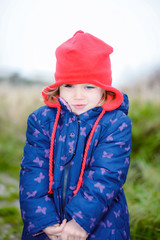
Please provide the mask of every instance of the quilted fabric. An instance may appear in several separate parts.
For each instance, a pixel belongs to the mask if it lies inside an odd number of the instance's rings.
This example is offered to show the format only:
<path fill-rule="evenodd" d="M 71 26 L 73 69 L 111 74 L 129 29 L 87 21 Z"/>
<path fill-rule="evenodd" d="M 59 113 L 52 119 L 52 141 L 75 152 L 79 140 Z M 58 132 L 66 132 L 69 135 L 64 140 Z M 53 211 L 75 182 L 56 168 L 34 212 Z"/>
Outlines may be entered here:
<path fill-rule="evenodd" d="M 93 136 L 87 157 L 87 161 L 83 178 L 83 183 L 77 194 L 73 196 L 79 177 L 85 146 L 90 132 L 94 123 L 101 112 L 103 108 L 99 107 L 90 110 L 78 116 L 71 112 L 64 103 L 59 100 L 62 107 L 55 138 L 54 155 L 53 190 L 53 194 L 48 194 L 49 178 L 48 174 L 49 168 L 50 141 L 57 109 L 44 106 L 35 111 L 29 116 L 28 120 L 26 136 L 26 144 L 24 148 L 24 153 L 21 164 L 20 183 L 20 200 L 21 212 L 24 224 L 22 239 L 27 240 L 35 239 L 44 240 L 49 239 L 41 230 L 48 226 L 61 222 L 65 217 L 69 220 L 73 218 L 89 233 L 88 240 L 96 239 L 99 240 L 105 239 L 112 240 L 130 239 L 130 231 L 128 209 L 123 189 L 122 187 L 126 180 L 130 161 L 131 141 L 131 134 L 132 128 L 131 119 L 127 116 L 128 110 L 128 98 L 124 94 L 124 100 L 121 106 L 115 110 L 106 112 L 102 119 L 101 119 Z"/>

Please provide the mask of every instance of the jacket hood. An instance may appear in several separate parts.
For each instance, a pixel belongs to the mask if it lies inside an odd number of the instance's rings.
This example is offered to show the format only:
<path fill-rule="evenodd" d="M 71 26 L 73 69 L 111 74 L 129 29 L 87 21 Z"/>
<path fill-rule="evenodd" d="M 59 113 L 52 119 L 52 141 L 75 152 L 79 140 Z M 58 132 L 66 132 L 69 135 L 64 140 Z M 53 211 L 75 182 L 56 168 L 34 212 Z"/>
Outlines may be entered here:
<path fill-rule="evenodd" d="M 128 115 L 129 107 L 129 100 L 127 95 L 123 93 L 123 101 L 119 108 L 117 109 L 122 111 L 127 115 Z"/>

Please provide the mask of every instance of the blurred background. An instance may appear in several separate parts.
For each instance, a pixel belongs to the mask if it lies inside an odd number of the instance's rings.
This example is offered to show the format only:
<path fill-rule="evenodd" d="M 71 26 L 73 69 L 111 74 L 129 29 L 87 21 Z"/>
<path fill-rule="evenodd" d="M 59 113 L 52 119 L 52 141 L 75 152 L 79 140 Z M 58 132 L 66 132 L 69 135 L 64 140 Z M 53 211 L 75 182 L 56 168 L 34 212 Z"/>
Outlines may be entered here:
<path fill-rule="evenodd" d="M 0 240 L 21 239 L 22 223 L 20 215 L 18 196 L 18 187 L 20 166 L 25 140 L 26 123 L 28 115 L 34 110 L 43 104 L 41 97 L 41 90 L 47 85 L 53 83 L 55 67 L 55 49 L 63 42 L 69 38 L 78 30 L 91 33 L 103 40 L 113 47 L 114 51 L 111 57 L 112 67 L 113 85 L 129 95 L 130 107 L 129 115 L 133 121 L 133 130 L 131 164 L 126 184 L 124 186 L 129 207 L 131 227 L 131 240 L 142 240 L 160 240 L 160 137 L 160 49 L 160 0 L 154 0 L 86 0 L 61 0 L 57 1 L 49 0 L 0 0 Z"/>

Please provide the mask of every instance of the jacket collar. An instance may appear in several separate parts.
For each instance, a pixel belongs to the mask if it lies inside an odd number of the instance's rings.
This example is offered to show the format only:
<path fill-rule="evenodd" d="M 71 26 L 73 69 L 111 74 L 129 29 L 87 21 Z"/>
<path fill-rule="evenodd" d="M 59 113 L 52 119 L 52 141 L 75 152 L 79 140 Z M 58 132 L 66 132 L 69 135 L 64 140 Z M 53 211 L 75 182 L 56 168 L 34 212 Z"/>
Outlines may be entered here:
<path fill-rule="evenodd" d="M 70 106 L 68 104 L 63 98 L 59 97 L 58 99 L 60 104 L 61 104 L 61 107 L 62 111 L 70 113 L 78 117 L 79 120 L 86 120 L 88 121 L 91 117 L 91 119 L 95 117 L 98 117 L 99 115 L 102 111 L 102 107 L 96 107 L 89 110 L 79 115 L 74 114 L 71 110 Z"/>

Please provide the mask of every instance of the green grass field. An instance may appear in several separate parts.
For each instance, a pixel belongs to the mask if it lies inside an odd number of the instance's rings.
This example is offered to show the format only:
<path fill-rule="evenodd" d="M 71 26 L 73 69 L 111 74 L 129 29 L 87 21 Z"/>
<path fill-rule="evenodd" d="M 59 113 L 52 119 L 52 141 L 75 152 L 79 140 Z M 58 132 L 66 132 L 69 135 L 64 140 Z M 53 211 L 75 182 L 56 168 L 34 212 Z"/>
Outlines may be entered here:
<path fill-rule="evenodd" d="M 129 115 L 133 121 L 133 131 L 132 146 L 131 163 L 126 184 L 124 186 L 129 207 L 131 228 L 131 240 L 160 240 L 160 109 L 159 105 L 160 101 L 156 104 L 151 101 L 140 100 L 142 101 L 131 100 Z M 20 162 L 22 157 L 25 140 L 26 123 L 29 113 L 43 104 L 40 99 L 41 97 L 41 87 L 37 86 L 31 87 L 9 87 L 4 85 L 0 91 L 0 177 L 0 240 L 19 240 L 21 235 L 22 227 L 22 222 L 19 208 L 18 193 Z"/>

